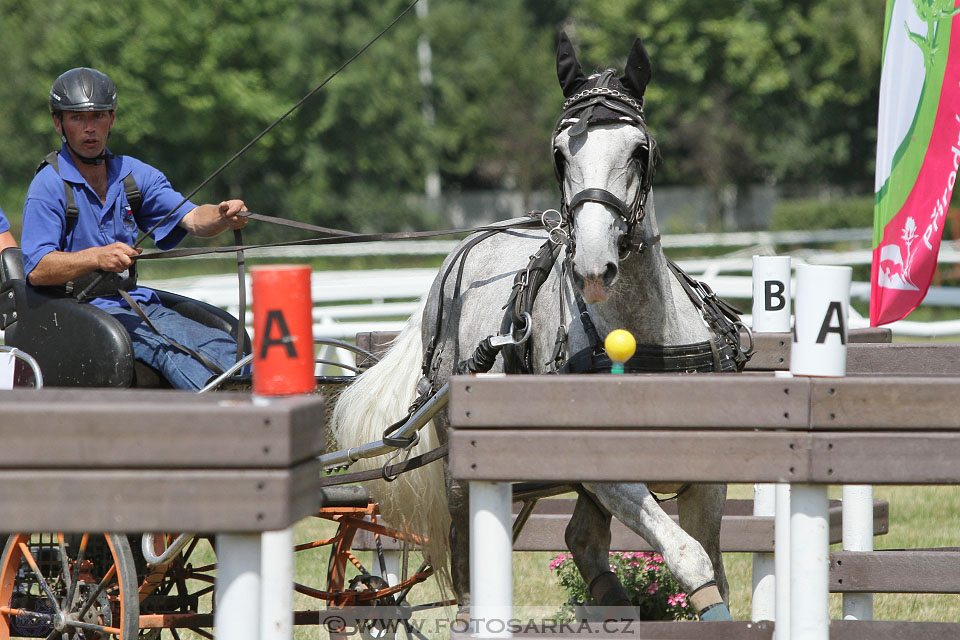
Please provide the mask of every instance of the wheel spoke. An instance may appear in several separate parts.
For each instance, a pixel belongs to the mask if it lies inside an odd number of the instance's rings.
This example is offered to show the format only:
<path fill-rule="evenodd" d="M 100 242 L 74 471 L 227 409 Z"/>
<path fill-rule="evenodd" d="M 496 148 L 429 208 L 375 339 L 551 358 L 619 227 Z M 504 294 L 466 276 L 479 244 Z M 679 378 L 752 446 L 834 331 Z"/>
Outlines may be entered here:
<path fill-rule="evenodd" d="M 81 539 L 80 546 L 78 550 L 78 554 L 73 573 L 70 580 L 70 587 L 68 596 L 65 605 L 68 610 L 72 609 L 75 603 L 75 599 L 77 592 L 77 588 L 81 566 L 85 558 L 85 554 L 89 539 L 89 534 L 84 533 Z"/>
<path fill-rule="evenodd" d="M 96 589 L 88 598 L 84 605 L 77 615 L 78 618 L 82 618 L 89 610 L 109 584 L 109 582 L 116 574 L 117 569 L 115 564 L 112 565 L 98 585 Z"/>
<path fill-rule="evenodd" d="M 54 629 L 44 640 L 55 640 L 55 639 L 59 633 L 62 640 L 70 640 L 67 632 Z"/>
<path fill-rule="evenodd" d="M 47 598 L 51 603 L 56 613 L 60 614 L 62 611 L 47 582 L 39 568 L 30 550 L 28 545 L 23 542 L 18 542 L 20 549 L 31 568 Z"/>
<path fill-rule="evenodd" d="M 456 605 L 457 601 L 454 599 L 449 600 L 440 601 L 410 606 L 409 610 L 411 613 L 449 606 Z"/>
<path fill-rule="evenodd" d="M 410 591 L 416 583 L 410 585 L 400 592 L 395 600 L 399 603 L 405 601 Z M 428 562 L 423 562 L 419 567 L 415 573 L 415 575 L 420 574 L 428 566 Z"/>
<path fill-rule="evenodd" d="M 61 532 L 57 534 L 58 544 L 60 553 L 61 569 L 61 575 L 63 576 L 64 586 L 69 591 L 72 583 L 69 568 L 64 534 Z M 64 601 L 63 606 L 68 607 L 67 601 Z"/>
<path fill-rule="evenodd" d="M 403 625 L 406 632 L 408 638 L 416 637 L 420 640 L 428 640 L 424 634 L 423 634 L 417 629 L 407 620 L 403 620 Z"/>
<path fill-rule="evenodd" d="M 65 622 L 67 626 L 84 630 L 117 635 L 121 633 L 121 629 L 103 625 L 99 625 L 71 619 L 67 619 Z"/>

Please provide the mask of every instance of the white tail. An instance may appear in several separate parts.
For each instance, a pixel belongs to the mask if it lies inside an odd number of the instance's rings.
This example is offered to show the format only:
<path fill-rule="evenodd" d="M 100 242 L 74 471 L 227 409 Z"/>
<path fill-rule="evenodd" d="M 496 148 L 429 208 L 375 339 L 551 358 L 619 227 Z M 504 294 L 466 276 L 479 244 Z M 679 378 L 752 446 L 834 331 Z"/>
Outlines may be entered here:
<path fill-rule="evenodd" d="M 332 429 L 340 449 L 354 447 L 382 439 L 384 429 L 405 417 L 416 396 L 416 386 L 421 373 L 422 351 L 421 329 L 422 303 L 380 361 L 361 375 L 340 394 L 331 419 Z M 424 553 L 430 559 L 442 586 L 450 585 L 448 568 L 450 515 L 448 511 L 442 462 L 436 461 L 419 469 L 401 474 L 395 481 L 389 483 L 382 480 L 367 482 L 365 486 L 378 503 L 383 519 L 392 526 L 427 537 Z M 432 420 L 420 430 L 420 440 L 411 453 L 412 457 L 440 446 Z M 350 470 L 377 468 L 391 461 L 387 455 L 356 462 Z"/>

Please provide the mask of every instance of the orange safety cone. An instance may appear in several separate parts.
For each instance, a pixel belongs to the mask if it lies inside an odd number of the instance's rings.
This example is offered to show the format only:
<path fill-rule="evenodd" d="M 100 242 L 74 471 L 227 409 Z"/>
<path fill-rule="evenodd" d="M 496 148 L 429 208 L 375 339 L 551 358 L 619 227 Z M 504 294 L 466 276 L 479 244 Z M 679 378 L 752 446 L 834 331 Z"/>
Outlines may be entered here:
<path fill-rule="evenodd" d="M 314 362 L 314 349 L 312 324 L 311 270 L 309 266 L 295 265 L 272 265 L 251 268 L 254 324 L 253 394 L 260 396 L 277 396 L 309 393 L 315 389 Z"/>

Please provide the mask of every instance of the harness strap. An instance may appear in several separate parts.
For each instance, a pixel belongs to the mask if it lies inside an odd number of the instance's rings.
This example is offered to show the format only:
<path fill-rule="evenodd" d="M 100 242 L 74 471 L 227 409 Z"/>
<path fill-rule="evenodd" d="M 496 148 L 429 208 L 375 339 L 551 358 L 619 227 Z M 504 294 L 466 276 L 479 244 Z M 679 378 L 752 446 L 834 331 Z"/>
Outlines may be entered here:
<path fill-rule="evenodd" d="M 239 250 L 245 250 L 274 247 L 304 246 L 357 243 L 387 240 L 401 240 L 437 237 L 486 231 L 500 232 L 511 229 L 528 229 L 540 227 L 539 220 L 525 219 L 507 226 L 488 225 L 467 229 L 453 229 L 424 232 L 402 232 L 371 234 L 353 234 L 337 230 L 327 230 L 322 232 L 337 232 L 337 237 L 323 237 L 292 241 L 237 246 L 185 248 L 145 253 L 132 257 L 136 260 L 159 259 L 221 253 L 234 253 Z M 307 225 L 307 227 L 322 230 L 326 228 Z M 257 215 L 257 220 L 270 217 Z"/>
<path fill-rule="evenodd" d="M 162 333 L 149 318 L 137 302 L 125 291 L 119 289 L 118 293 L 127 303 L 147 324 L 155 333 L 176 349 L 196 359 L 217 375 L 223 374 L 223 369 L 209 358 L 201 353 L 195 350 L 178 343 Z"/>
<path fill-rule="evenodd" d="M 508 308 L 501 324 L 501 334 L 505 334 L 512 327 L 521 332 L 525 325 L 524 314 L 532 315 L 535 301 L 541 287 L 548 278 L 559 255 L 562 246 L 547 240 L 530 259 L 525 269 L 518 272 L 514 279 L 513 288 L 507 304 Z M 534 369 L 529 340 L 517 345 L 507 345 L 503 351 L 505 371 L 509 373 L 532 373 Z"/>
<path fill-rule="evenodd" d="M 361 234 L 353 232 L 326 227 L 289 219 L 248 212 L 241 212 L 237 215 L 282 226 L 287 226 L 303 230 L 314 231 L 331 235 L 340 236 L 356 236 Z"/>
<path fill-rule="evenodd" d="M 66 238 L 72 231 L 77 221 L 79 213 L 72 187 L 69 182 L 63 179 L 65 202 L 65 225 L 61 239 L 61 246 L 66 247 Z M 134 218 L 139 212 L 142 204 L 143 198 L 135 179 L 131 173 L 124 177 L 123 182 L 125 193 Z M 59 151 L 51 151 L 37 167 L 35 174 L 48 165 L 52 166 L 57 174 L 60 175 L 59 166 Z"/>
<path fill-rule="evenodd" d="M 238 321 L 236 326 L 235 337 L 237 345 L 236 356 L 236 362 L 240 361 L 244 355 L 243 349 L 244 345 L 243 339 L 246 310 L 247 306 L 246 301 L 245 270 L 245 256 L 243 250 L 237 250 L 238 297 Z M 242 232 L 240 229 L 234 229 L 234 236 L 235 242 L 239 245 L 243 245 Z"/>
<path fill-rule="evenodd" d="M 710 340 L 698 343 L 668 346 L 643 344 L 637 345 L 637 352 L 623 365 L 626 373 L 697 372 L 733 372 L 739 370 L 735 357 L 735 348 L 725 343 L 722 337 L 716 336 Z M 610 372 L 613 363 L 604 352 L 594 347 L 587 347 L 570 357 L 559 370 L 559 373 L 577 373 Z"/>
<path fill-rule="evenodd" d="M 578 308 L 580 320 L 584 330 L 588 338 L 594 349 L 603 344 L 603 341 L 590 316 L 587 305 L 578 291 L 574 288 L 574 295 Z"/>
<path fill-rule="evenodd" d="M 737 364 L 738 370 L 742 370 L 753 353 L 752 334 L 750 347 L 746 350 L 741 348 L 740 335 L 741 328 L 745 328 L 740 319 L 741 312 L 725 301 L 717 296 L 707 284 L 697 280 L 688 275 L 671 260 L 666 258 L 668 266 L 677 278 L 690 299 L 699 310 L 704 320 L 713 332 L 722 338 L 726 344 L 734 347 L 734 358 Z"/>
<path fill-rule="evenodd" d="M 690 372 L 722 372 L 742 370 L 750 355 L 740 348 L 739 331 L 739 311 L 715 295 L 707 285 L 694 279 L 683 271 L 670 259 L 666 258 L 671 270 L 714 334 L 712 339 L 702 342 L 684 345 L 638 345 L 635 354 L 624 366 L 626 373 L 651 373 L 671 371 Z M 577 373 L 610 371 L 612 364 L 602 348 L 603 343 L 589 313 L 588 306 L 575 289 L 575 297 L 582 325 L 591 345 L 575 354 L 560 366 L 558 373 Z"/>
<path fill-rule="evenodd" d="M 448 450 L 448 444 L 444 443 L 437 448 L 399 463 L 365 471 L 339 474 L 320 478 L 320 487 L 332 486 L 365 481 L 384 479 L 393 480 L 398 474 L 416 469 L 441 458 L 446 457 Z"/>
<path fill-rule="evenodd" d="M 457 293 L 450 300 L 456 300 L 459 296 L 463 266 L 470 251 L 479 243 L 496 234 L 514 229 L 522 229 L 540 226 L 542 213 L 538 211 L 531 211 L 526 217 L 500 224 L 488 225 L 473 230 L 484 232 L 463 245 L 450 261 L 440 280 L 439 290 L 443 292 L 446 288 L 446 283 L 455 266 L 459 263 L 458 278 L 455 289 Z M 440 295 L 436 319 L 432 336 L 424 351 L 422 366 L 422 376 L 417 386 L 418 396 L 411 411 L 424 401 L 432 389 L 440 363 L 434 361 L 444 323 L 444 296 Z M 481 359 L 489 359 L 489 353 L 481 355 Z M 458 363 L 457 366 L 469 367 L 468 363 Z M 454 358 L 454 363 L 458 361 L 458 353 Z M 459 352 L 459 342 L 456 346 L 456 351 Z"/>
<path fill-rule="evenodd" d="M 65 226 L 61 238 L 61 246 L 65 247 L 66 239 L 77 221 L 79 212 L 71 186 L 67 181 L 63 180 L 64 185 L 65 205 Z M 35 175 L 47 165 L 52 166 L 56 173 L 60 176 L 59 165 L 59 151 L 50 151 L 36 168 Z"/>
<path fill-rule="evenodd" d="M 611 206 L 620 212 L 622 218 L 629 224 L 631 217 L 630 207 L 622 200 L 611 192 L 601 188 L 587 188 L 577 193 L 566 206 L 571 213 L 584 202 L 594 202 Z"/>

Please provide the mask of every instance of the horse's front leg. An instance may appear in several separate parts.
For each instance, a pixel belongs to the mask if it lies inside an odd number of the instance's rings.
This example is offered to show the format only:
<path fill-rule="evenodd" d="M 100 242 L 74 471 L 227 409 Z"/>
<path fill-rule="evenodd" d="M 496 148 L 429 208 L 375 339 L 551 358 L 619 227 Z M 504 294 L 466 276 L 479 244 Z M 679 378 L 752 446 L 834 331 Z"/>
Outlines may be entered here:
<path fill-rule="evenodd" d="M 611 515 L 600 507 L 592 496 L 585 491 L 581 490 L 573 513 L 565 531 L 565 542 L 582 577 L 587 584 L 595 602 L 604 609 L 611 607 L 631 607 L 629 596 L 615 574 L 609 569 L 610 531 Z"/>
<path fill-rule="evenodd" d="M 716 584 L 714 570 L 710 558 L 702 546 L 667 515 L 660 507 L 646 486 L 641 483 L 585 483 L 584 487 L 596 495 L 600 503 L 622 522 L 643 537 L 663 556 L 665 563 L 689 597 L 692 605 L 702 620 L 731 620 L 729 610 L 722 598 Z"/>
<path fill-rule="evenodd" d="M 729 592 L 720 545 L 720 531 L 726 496 L 726 484 L 692 484 L 677 497 L 680 526 L 702 545 L 712 563 L 717 586 L 724 601 L 729 604 Z"/>

